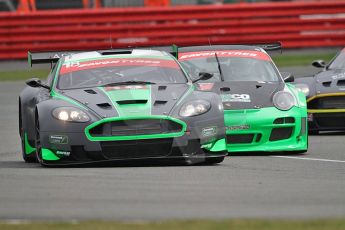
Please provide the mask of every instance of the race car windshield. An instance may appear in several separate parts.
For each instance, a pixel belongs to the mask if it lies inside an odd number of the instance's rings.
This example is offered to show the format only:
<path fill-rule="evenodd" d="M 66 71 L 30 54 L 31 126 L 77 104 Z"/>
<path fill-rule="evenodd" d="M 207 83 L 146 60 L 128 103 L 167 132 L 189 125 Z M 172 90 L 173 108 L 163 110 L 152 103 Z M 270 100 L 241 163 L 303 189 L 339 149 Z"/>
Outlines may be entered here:
<path fill-rule="evenodd" d="M 328 67 L 328 69 L 345 69 L 345 51 L 342 51 L 330 64 Z"/>
<path fill-rule="evenodd" d="M 96 68 L 71 68 L 71 69 L 64 67 L 61 68 L 57 86 L 58 89 L 68 89 L 103 86 L 110 84 L 116 84 L 122 82 L 147 82 L 148 84 L 171 83 L 186 83 L 187 80 L 183 72 L 175 61 L 169 60 L 169 63 L 162 66 L 160 63 L 149 65 L 137 65 L 133 64 L 127 65 L 116 65 L 101 67 L 103 65 L 100 65 Z"/>
<path fill-rule="evenodd" d="M 207 72 L 215 75 L 210 79 L 205 82 L 214 82 L 221 81 L 222 74 L 225 81 L 257 81 L 272 82 L 281 81 L 281 79 L 278 72 L 271 62 L 269 61 L 251 58 L 233 57 L 218 57 L 219 63 L 217 61 L 217 57 L 211 57 L 197 58 L 190 58 L 190 59 L 181 61 L 182 65 L 187 71 L 191 76 L 191 78 L 197 78 L 200 72 Z M 219 70 L 219 69 L 221 69 L 221 74 Z"/>

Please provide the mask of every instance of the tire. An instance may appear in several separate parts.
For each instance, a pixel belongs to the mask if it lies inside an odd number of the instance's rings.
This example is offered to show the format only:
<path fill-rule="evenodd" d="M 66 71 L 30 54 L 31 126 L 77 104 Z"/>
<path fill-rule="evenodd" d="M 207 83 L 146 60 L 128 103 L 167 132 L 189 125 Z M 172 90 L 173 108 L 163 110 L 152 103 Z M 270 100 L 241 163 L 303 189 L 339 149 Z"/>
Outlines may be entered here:
<path fill-rule="evenodd" d="M 309 150 L 301 150 L 297 151 L 292 151 L 288 153 L 295 154 L 302 154 L 307 152 Z"/>
<path fill-rule="evenodd" d="M 35 123 L 35 142 L 36 154 L 36 158 L 38 162 L 42 165 L 42 161 L 41 150 L 42 149 L 40 135 L 40 129 L 38 116 L 36 114 Z"/>
<path fill-rule="evenodd" d="M 225 157 L 224 156 L 222 157 L 214 157 L 206 158 L 205 161 L 205 165 L 211 165 L 218 164 L 224 161 Z"/>
<path fill-rule="evenodd" d="M 318 135 L 319 133 L 319 131 L 317 130 L 309 130 L 308 133 L 310 135 Z"/>
<path fill-rule="evenodd" d="M 21 148 L 22 156 L 23 160 L 27 163 L 33 163 L 37 162 L 36 155 L 34 154 L 26 154 L 25 149 L 25 139 L 24 130 L 22 124 L 21 107 L 20 102 L 19 104 L 19 130 L 21 141 Z"/>

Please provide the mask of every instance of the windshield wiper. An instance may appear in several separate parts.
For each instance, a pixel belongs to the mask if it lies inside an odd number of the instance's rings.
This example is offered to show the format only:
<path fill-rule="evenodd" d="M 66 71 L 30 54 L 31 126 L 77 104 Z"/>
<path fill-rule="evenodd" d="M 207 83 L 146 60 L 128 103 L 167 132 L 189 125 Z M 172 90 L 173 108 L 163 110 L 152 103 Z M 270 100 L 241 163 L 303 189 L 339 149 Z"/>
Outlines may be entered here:
<path fill-rule="evenodd" d="M 117 82 L 109 83 L 101 86 L 112 86 L 127 85 L 144 85 L 151 84 L 155 84 L 157 83 L 146 81 L 124 81 L 120 82 Z"/>
<path fill-rule="evenodd" d="M 217 63 L 218 68 L 220 75 L 221 81 L 224 81 L 224 77 L 222 71 L 218 57 L 215 51 L 215 56 Z"/>

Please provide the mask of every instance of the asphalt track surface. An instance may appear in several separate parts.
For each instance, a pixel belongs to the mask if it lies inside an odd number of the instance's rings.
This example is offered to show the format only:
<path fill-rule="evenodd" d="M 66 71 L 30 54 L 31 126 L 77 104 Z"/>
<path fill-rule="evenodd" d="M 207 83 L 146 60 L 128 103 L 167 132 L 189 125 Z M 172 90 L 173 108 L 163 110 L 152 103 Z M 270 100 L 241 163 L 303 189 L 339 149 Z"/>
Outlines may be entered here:
<path fill-rule="evenodd" d="M 104 219 L 131 220 L 146 220 L 204 218 L 312 218 L 345 217 L 345 154 L 344 133 L 331 133 L 309 137 L 310 149 L 305 155 L 253 155 L 228 157 L 222 164 L 215 166 L 174 166 L 108 167 L 76 168 L 43 168 L 36 164 L 26 164 L 21 159 L 17 121 L 17 96 L 24 86 L 24 82 L 0 82 L 0 219 L 61 220 Z"/>

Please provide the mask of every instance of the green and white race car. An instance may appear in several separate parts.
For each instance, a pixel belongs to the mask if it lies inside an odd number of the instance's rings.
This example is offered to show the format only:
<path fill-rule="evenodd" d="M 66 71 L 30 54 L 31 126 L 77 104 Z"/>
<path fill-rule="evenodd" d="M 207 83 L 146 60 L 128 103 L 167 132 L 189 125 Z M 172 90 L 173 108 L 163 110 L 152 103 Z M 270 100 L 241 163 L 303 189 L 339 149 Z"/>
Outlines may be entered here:
<path fill-rule="evenodd" d="M 308 147 L 306 95 L 288 82 L 293 81 L 293 76 L 287 73 L 284 79 L 264 49 L 258 46 L 242 45 L 215 45 L 208 46 L 178 47 L 178 59 L 192 78 L 196 78 L 205 72 L 213 74 L 212 78 L 198 83 L 199 90 L 215 92 L 221 96 L 224 108 L 225 122 L 227 138 L 227 151 L 232 152 L 277 152 L 286 151 L 299 153 L 306 152 Z"/>
<path fill-rule="evenodd" d="M 22 145 L 23 159 L 28 162 L 37 160 L 44 165 L 68 165 L 112 161 L 129 161 L 148 160 L 181 161 L 189 164 L 200 163 L 212 164 L 221 162 L 227 154 L 222 100 L 216 93 L 198 90 L 193 82 L 183 70 L 177 60 L 169 54 L 162 51 L 132 49 L 134 50 L 117 50 L 71 53 L 37 53 L 29 55 L 29 62 L 56 62 L 45 83 L 36 78 L 27 81 L 27 86 L 21 93 L 19 99 L 19 129 Z M 211 74 L 203 74 L 198 80 L 210 78 Z"/>

